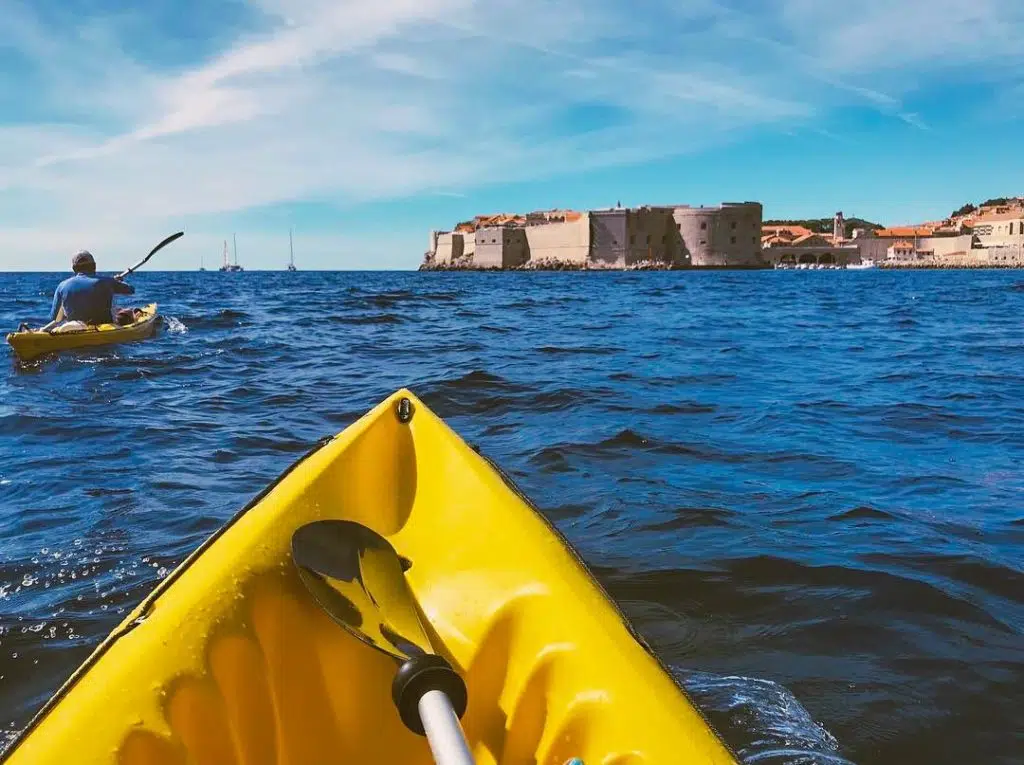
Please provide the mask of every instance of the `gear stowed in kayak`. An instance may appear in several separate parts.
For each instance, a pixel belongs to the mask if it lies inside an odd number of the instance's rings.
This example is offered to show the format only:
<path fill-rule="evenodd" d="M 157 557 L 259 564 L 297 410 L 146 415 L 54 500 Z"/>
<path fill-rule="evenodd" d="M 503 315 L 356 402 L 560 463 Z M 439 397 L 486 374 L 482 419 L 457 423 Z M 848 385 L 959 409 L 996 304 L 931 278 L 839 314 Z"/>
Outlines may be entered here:
<path fill-rule="evenodd" d="M 47 353 L 86 347 L 108 345 L 145 339 L 153 335 L 160 321 L 156 302 L 134 310 L 134 319 L 126 324 L 107 323 L 96 325 L 89 325 L 79 322 L 69 322 L 47 331 L 23 329 L 8 334 L 6 339 L 21 360 L 30 360 Z"/>

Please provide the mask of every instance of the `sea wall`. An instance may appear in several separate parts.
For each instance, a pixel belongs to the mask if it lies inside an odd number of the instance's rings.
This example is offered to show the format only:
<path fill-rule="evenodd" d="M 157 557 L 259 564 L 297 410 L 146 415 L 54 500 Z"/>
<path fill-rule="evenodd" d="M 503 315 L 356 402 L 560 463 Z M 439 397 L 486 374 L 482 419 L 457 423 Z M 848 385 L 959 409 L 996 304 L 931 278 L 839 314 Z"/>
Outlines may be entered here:
<path fill-rule="evenodd" d="M 1004 247 L 981 248 L 944 255 L 917 259 L 895 260 L 886 260 L 879 263 L 880 268 L 903 270 L 901 269 L 947 269 L 970 268 L 1024 268 L 1024 248 L 1012 246 Z"/>
<path fill-rule="evenodd" d="M 447 266 L 462 258 L 464 251 L 464 247 L 463 234 L 448 232 L 438 234 L 437 237 L 436 249 L 434 255 L 434 262 L 440 265 Z"/>
<path fill-rule="evenodd" d="M 584 265 L 589 257 L 591 241 L 590 214 L 582 214 L 578 220 L 523 227 L 528 245 L 528 261 L 535 263 L 551 263 L 558 262 L 570 265 Z"/>
<path fill-rule="evenodd" d="M 527 238 L 522 228 L 498 226 L 478 228 L 475 233 L 475 249 L 471 266 L 482 269 L 515 268 L 524 265 L 529 258 Z"/>
<path fill-rule="evenodd" d="M 860 249 L 862 260 L 882 261 L 886 260 L 888 250 L 895 242 L 903 240 L 915 243 L 918 250 L 932 250 L 937 258 L 960 253 L 966 253 L 972 250 L 972 236 L 968 235 L 929 237 L 908 238 L 898 237 L 878 237 L 872 236 L 858 237 L 854 242 Z"/>
<path fill-rule="evenodd" d="M 681 242 L 676 228 L 672 210 L 668 208 L 642 208 L 628 211 L 627 226 L 629 239 L 625 257 L 625 266 L 633 266 L 642 263 L 670 263 L 677 260 Z"/>

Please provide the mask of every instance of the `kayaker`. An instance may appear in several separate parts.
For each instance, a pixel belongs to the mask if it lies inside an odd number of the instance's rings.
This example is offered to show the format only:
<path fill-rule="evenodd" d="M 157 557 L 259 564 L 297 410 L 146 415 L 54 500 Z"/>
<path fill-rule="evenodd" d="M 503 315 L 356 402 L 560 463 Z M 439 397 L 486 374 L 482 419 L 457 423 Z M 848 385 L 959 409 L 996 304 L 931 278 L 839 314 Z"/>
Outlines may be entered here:
<path fill-rule="evenodd" d="M 86 324 L 99 324 L 113 322 L 112 310 L 114 294 L 133 295 L 135 288 L 116 277 L 97 276 L 95 259 L 89 251 L 83 249 L 72 257 L 72 269 L 76 274 L 61 282 L 55 290 L 51 311 L 51 323 L 42 329 L 47 329 L 58 323 L 59 318 L 65 321 L 80 321 Z"/>

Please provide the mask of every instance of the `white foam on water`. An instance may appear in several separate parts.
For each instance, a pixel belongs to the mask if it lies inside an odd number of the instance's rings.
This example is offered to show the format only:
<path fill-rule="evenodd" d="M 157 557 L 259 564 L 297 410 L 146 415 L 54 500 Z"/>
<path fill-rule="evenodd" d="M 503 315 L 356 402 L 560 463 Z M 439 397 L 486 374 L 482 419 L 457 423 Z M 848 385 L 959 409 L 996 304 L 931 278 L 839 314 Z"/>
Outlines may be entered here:
<path fill-rule="evenodd" d="M 188 332 L 187 326 L 177 318 L 169 315 L 166 320 L 168 331 L 177 334 L 183 334 Z"/>
<path fill-rule="evenodd" d="M 740 676 L 722 676 L 673 668 L 673 673 L 702 708 L 725 714 L 735 735 L 724 735 L 733 743 L 742 762 L 781 765 L 853 765 L 839 754 L 839 743 L 832 734 L 813 718 L 788 689 L 776 682 Z M 744 745 L 739 746 L 735 739 L 744 739 Z"/>

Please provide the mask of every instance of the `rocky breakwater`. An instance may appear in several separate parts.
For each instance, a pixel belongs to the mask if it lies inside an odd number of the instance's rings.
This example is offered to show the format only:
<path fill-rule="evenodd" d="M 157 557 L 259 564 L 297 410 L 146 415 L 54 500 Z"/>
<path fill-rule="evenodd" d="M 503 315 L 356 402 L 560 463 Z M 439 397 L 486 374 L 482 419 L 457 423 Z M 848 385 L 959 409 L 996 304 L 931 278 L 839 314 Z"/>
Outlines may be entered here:
<path fill-rule="evenodd" d="M 652 261 L 640 261 L 626 265 L 617 265 L 594 261 L 578 262 L 571 262 L 555 259 L 547 259 L 531 260 L 519 265 L 509 266 L 487 265 L 475 264 L 470 257 L 447 262 L 438 262 L 426 256 L 417 270 L 424 271 L 518 271 L 522 272 L 537 271 L 658 271 L 681 270 L 690 268 L 687 264 Z"/>

